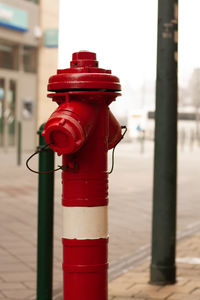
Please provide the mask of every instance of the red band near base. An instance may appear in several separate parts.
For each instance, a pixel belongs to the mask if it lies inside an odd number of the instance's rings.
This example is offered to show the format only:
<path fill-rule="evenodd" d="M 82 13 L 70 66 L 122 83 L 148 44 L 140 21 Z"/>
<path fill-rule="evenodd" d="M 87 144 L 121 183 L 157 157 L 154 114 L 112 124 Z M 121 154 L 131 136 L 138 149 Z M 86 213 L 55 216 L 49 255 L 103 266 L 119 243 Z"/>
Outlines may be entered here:
<path fill-rule="evenodd" d="M 72 239 L 74 240 L 64 239 L 63 237 L 63 269 L 64 291 L 64 299 L 73 300 L 107 300 L 107 285 L 108 253 L 108 239 L 80 240 Z"/>
<path fill-rule="evenodd" d="M 107 173 L 103 173 L 102 175 L 97 177 L 97 175 L 93 173 L 90 177 L 83 173 L 81 177 L 74 174 L 70 176 L 67 172 L 63 172 L 62 176 L 63 182 L 62 206 L 86 206 L 90 207 L 95 206 L 104 206 L 108 205 L 108 180 Z"/>

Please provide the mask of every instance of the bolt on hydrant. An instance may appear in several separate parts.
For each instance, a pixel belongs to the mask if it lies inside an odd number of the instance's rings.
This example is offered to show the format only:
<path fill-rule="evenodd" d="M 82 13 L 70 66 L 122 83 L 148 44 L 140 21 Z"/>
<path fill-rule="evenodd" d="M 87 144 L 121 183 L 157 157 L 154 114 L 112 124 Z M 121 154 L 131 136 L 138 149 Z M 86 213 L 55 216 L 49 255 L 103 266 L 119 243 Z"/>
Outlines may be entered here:
<path fill-rule="evenodd" d="M 64 300 L 107 300 L 108 242 L 108 222 L 107 218 L 108 190 L 107 152 L 114 147 L 122 137 L 121 126 L 109 109 L 109 105 L 120 94 L 121 86 L 119 80 L 116 76 L 111 75 L 111 71 L 99 68 L 95 53 L 85 51 L 81 51 L 73 54 L 70 69 L 58 70 L 56 75 L 50 77 L 48 86 L 49 98 L 58 103 L 58 107 L 46 123 L 42 134 L 50 148 L 62 156 L 62 178 L 63 190 L 62 194 L 63 216 L 63 276 Z"/>

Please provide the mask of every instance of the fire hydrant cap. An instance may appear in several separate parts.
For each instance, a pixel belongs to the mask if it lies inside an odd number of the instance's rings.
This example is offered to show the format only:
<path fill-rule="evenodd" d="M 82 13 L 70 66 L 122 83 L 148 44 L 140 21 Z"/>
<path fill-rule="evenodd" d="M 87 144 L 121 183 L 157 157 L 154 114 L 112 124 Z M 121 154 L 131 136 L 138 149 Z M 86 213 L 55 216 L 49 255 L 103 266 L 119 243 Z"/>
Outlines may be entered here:
<path fill-rule="evenodd" d="M 58 70 L 56 75 L 50 77 L 48 87 L 48 91 L 70 90 L 74 90 L 80 89 L 85 90 L 99 90 L 120 91 L 121 89 L 119 78 L 111 74 L 111 71 L 109 70 L 102 69 L 98 67 L 98 61 L 96 61 L 96 54 L 92 52 L 86 51 L 81 51 L 72 54 L 72 60 L 70 64 L 70 68 L 61 70 Z"/>
<path fill-rule="evenodd" d="M 46 124 L 44 130 L 42 134 L 44 136 L 47 143 L 51 143 L 50 147 L 55 151 L 62 154 L 66 154 L 76 152 L 83 144 L 85 140 L 84 134 L 82 129 L 78 122 L 74 119 L 68 116 L 68 120 L 62 119 L 58 120 L 58 119 L 49 120 Z"/>
<path fill-rule="evenodd" d="M 96 54 L 92 52 L 84 51 L 80 51 L 72 54 L 72 60 L 70 64 L 70 66 L 71 68 L 83 66 L 90 67 L 88 66 L 94 67 L 98 67 L 98 61 L 96 61 Z"/>

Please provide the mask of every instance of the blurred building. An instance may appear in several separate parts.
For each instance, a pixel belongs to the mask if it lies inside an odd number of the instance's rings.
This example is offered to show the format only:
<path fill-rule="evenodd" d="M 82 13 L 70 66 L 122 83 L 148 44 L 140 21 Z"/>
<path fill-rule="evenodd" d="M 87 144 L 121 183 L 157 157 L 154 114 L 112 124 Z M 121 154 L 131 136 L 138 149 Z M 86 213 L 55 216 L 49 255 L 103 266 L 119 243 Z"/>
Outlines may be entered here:
<path fill-rule="evenodd" d="M 47 92 L 47 84 L 49 76 L 55 73 L 57 68 L 58 44 L 58 20 L 59 0 L 4 0 L 0 2 L 0 149 L 15 148 L 17 143 L 17 125 L 20 120 L 22 127 L 22 150 L 32 150 L 36 144 L 36 132 L 39 125 L 46 120 L 48 116 L 55 106 L 46 96 Z"/>

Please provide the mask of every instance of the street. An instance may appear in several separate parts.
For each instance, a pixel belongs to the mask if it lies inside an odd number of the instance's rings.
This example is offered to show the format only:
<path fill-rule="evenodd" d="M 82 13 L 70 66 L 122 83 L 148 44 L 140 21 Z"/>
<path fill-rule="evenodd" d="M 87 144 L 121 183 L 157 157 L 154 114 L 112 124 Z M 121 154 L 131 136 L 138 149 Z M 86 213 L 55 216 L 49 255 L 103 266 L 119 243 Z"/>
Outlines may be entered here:
<path fill-rule="evenodd" d="M 113 173 L 109 177 L 110 188 L 109 219 L 110 242 L 109 246 L 110 279 L 114 278 L 128 268 L 138 260 L 143 259 L 150 254 L 151 230 L 152 193 L 153 177 L 153 143 L 149 141 L 145 143 L 143 154 L 138 143 L 122 143 L 117 146 L 115 153 L 115 164 Z M 12 152 L 0 153 L 1 162 L 0 177 L 1 175 L 0 192 L 1 203 L 0 226 L 1 241 L 0 254 L 1 269 L 0 280 L 10 286 L 17 285 L 16 290 L 3 288 L 0 292 L 4 295 L 4 299 L 11 299 L 12 295 L 28 297 L 35 295 L 37 227 L 37 175 L 27 170 L 24 163 L 30 153 L 24 153 L 22 166 L 16 166 L 16 153 Z M 200 174 L 200 148 L 196 145 L 192 152 L 187 144 L 184 150 L 179 150 L 178 167 L 178 216 L 177 221 L 178 237 L 181 238 L 185 233 L 189 235 L 200 228 L 200 220 L 199 216 L 200 204 L 199 200 L 200 190 L 199 182 Z M 61 292 L 62 282 L 62 255 L 61 238 L 62 234 L 61 193 L 60 170 L 56 175 L 55 186 L 54 255 L 54 288 L 55 294 Z M 33 168 L 37 169 L 37 157 L 30 163 Z M 109 169 L 111 166 L 111 152 L 109 158 Z"/>

